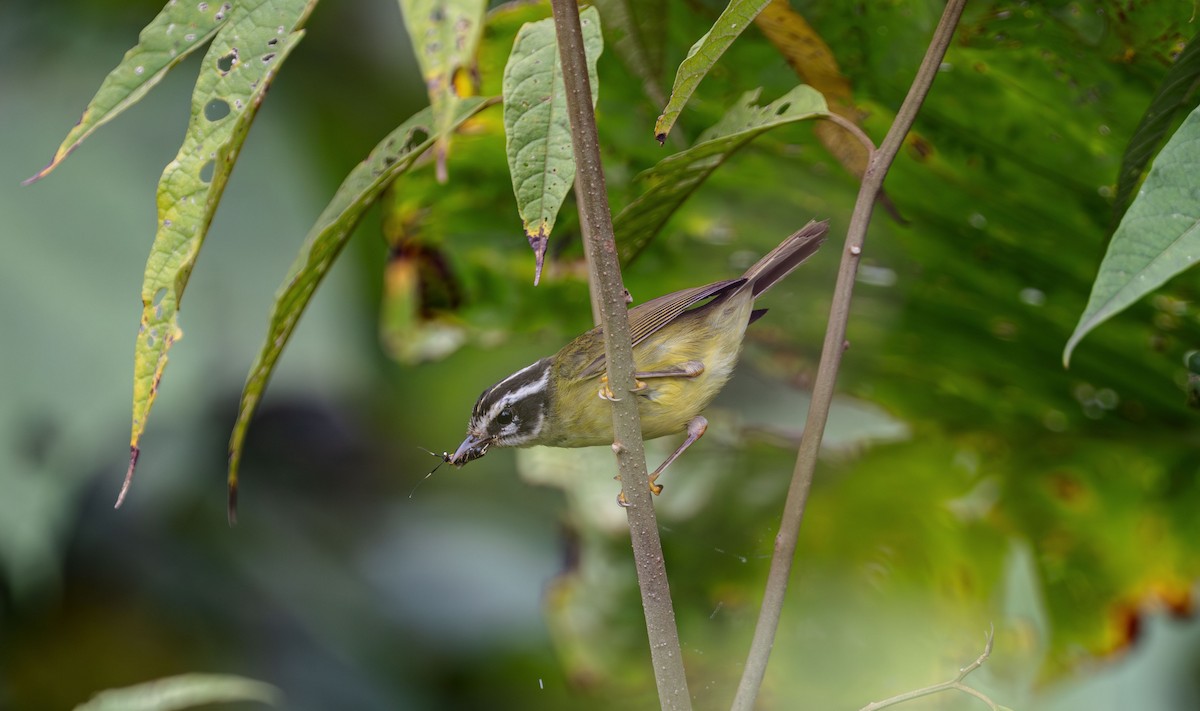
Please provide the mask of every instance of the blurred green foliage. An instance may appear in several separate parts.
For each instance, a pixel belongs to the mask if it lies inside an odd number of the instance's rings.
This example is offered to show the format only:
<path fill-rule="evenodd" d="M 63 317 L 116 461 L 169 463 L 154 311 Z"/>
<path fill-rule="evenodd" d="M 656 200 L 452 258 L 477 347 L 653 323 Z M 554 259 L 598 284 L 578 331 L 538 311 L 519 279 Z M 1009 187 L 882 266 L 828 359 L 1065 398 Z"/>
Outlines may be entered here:
<path fill-rule="evenodd" d="M 0 371 L 14 384 L 2 410 L 0 708 L 70 708 L 100 690 L 190 671 L 239 674 L 280 687 L 286 709 L 654 707 L 651 669 L 615 662 L 646 639 L 607 452 L 498 451 L 460 471 L 444 469 L 412 490 L 437 461 L 416 449 L 452 447 L 480 390 L 592 324 L 571 197 L 559 218 L 540 287 L 513 202 L 497 108 L 457 135 L 443 186 L 429 166 L 393 187 L 379 221 L 368 221 L 303 320 L 248 438 L 241 526 L 229 531 L 222 515 L 225 443 L 243 376 L 263 333 L 270 297 L 313 219 L 351 166 L 425 100 L 395 8 L 324 3 L 270 94 L 233 177 L 185 303 L 189 337 L 176 348 L 128 508 L 110 512 L 123 466 L 130 342 L 138 311 L 136 289 L 153 222 L 153 185 L 184 127 L 188 78 L 174 76 L 143 106 L 99 133 L 46 182 L 19 192 L 145 19 L 82 2 L 74 20 L 19 3 L 0 10 L 3 147 L 3 245 Z M 1111 202 L 1124 148 L 1183 39 L 1193 34 L 1189 4 L 1092 2 L 973 3 L 886 188 L 907 225 L 876 214 L 858 286 L 836 418 L 806 517 L 795 571 L 761 706 L 845 708 L 948 678 L 977 655 L 990 624 L 997 629 L 996 653 L 972 680 L 1011 708 L 1192 709 L 1199 701 L 1200 635 L 1190 616 L 1199 555 L 1200 463 L 1181 356 L 1198 341 L 1194 288 L 1187 275 L 1088 336 L 1066 372 L 1058 364 L 1111 232 Z M 789 470 L 805 384 L 812 378 L 838 251 L 829 248 L 767 298 L 771 313 L 750 331 L 742 370 L 712 412 L 710 434 L 666 475 L 660 522 L 691 683 L 700 709 L 727 705 L 751 634 Z M 803 125 L 764 134 L 715 173 L 625 273 L 635 300 L 729 276 L 813 216 L 844 232 L 857 186 Z M 793 2 L 834 50 L 875 140 L 881 139 L 921 57 L 941 3 L 887 1 L 860 4 Z M 632 177 L 665 156 L 651 135 L 657 108 L 612 51 L 600 57 L 599 122 L 614 210 L 636 197 Z M 751 28 L 706 77 L 674 130 L 691 140 L 755 86 L 771 101 L 797 84 L 785 61 Z M 670 4 L 665 65 L 674 67 L 722 9 L 716 1 Z M 380 311 L 414 338 L 455 330 L 452 347 L 404 351 L 404 365 L 380 357 Z M 484 28 L 479 81 L 492 93 L 518 22 Z M 939 696 L 924 708 L 972 708 L 973 699 Z M 412 268 L 395 289 L 383 278 L 405 260 Z M 17 56 L 41 60 L 17 72 Z"/>

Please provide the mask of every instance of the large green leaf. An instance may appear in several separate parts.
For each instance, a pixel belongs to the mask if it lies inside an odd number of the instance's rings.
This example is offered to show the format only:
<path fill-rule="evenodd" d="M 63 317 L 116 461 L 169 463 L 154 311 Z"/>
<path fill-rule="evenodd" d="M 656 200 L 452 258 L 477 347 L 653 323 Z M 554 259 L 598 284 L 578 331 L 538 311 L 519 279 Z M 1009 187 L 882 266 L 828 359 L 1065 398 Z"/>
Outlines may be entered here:
<path fill-rule="evenodd" d="M 228 477 L 231 521 L 235 518 L 239 466 L 246 430 L 278 359 L 315 291 L 366 211 L 379 197 L 391 182 L 410 168 L 440 137 L 436 131 L 436 119 L 431 108 L 427 108 L 405 121 L 374 148 L 367 158 L 352 170 L 316 221 L 277 295 L 270 317 L 268 333 L 245 383 L 230 443 Z M 462 100 L 450 128 L 454 128 L 491 103 L 486 99 L 474 97 Z"/>
<path fill-rule="evenodd" d="M 646 190 L 618 214 L 614 220 L 615 239 L 623 262 L 631 261 L 653 239 L 683 202 L 734 152 L 764 132 L 776 127 L 819 116 L 827 112 L 826 100 L 819 92 L 806 85 L 800 85 L 767 106 L 755 106 L 760 90 L 747 92 L 719 122 L 702 134 L 691 148 L 665 158 L 652 168 L 640 175 L 638 179 L 647 186 Z"/>
<path fill-rule="evenodd" d="M 549 18 L 522 26 L 516 38 L 503 76 L 504 118 L 507 156 L 513 187 L 526 236 L 536 256 L 535 285 L 540 279 L 547 242 L 562 204 L 574 181 L 575 170 L 570 119 L 567 113 L 564 85 L 553 20 Z M 599 16 L 595 8 L 587 8 L 580 15 L 593 106 L 598 96 L 597 62 L 603 47 Z"/>
<path fill-rule="evenodd" d="M 129 50 L 118 65 L 106 77 L 77 124 L 69 131 L 50 163 L 25 182 L 30 183 L 47 175 L 93 132 L 143 98 L 168 72 L 197 48 L 208 42 L 231 15 L 231 3 L 168 2 L 163 9 L 140 33 L 138 44 Z"/>
<path fill-rule="evenodd" d="M 262 704 L 277 705 L 283 696 L 277 688 L 267 683 L 232 675 L 200 674 L 184 674 L 126 687 L 99 692 L 92 699 L 75 707 L 75 711 L 173 711 L 220 703 L 241 702 L 257 702 Z"/>
<path fill-rule="evenodd" d="M 467 92 L 461 87 L 471 72 L 485 17 L 486 0 L 399 0 L 407 32 L 425 81 L 431 104 L 438 141 L 437 152 L 437 172 L 439 181 L 443 182 L 447 179 L 445 165 L 453 125 L 458 114 L 458 106 Z"/>
<path fill-rule="evenodd" d="M 128 490 L 139 453 L 139 441 L 155 399 L 171 345 L 183 335 L 177 321 L 180 300 L 234 164 L 254 118 L 280 66 L 304 35 L 300 28 L 317 0 L 259 0 L 235 6 L 227 23 L 220 29 L 204 58 L 193 93 L 190 122 L 177 157 L 167 165 L 159 181 L 157 193 L 157 233 L 148 258 L 142 288 L 143 311 L 135 346 L 134 383 L 130 465 L 117 503 L 118 507 Z"/>
<path fill-rule="evenodd" d="M 1134 132 L 1125 151 L 1119 175 L 1114 211 L 1118 217 L 1122 215 L 1129 204 L 1145 169 L 1166 136 L 1172 121 L 1192 93 L 1200 76 L 1200 43 L 1195 35 L 1178 57 L 1164 78 L 1158 91 Z"/>
<path fill-rule="evenodd" d="M 1196 189 L 1196 166 L 1200 161 L 1200 108 L 1191 113 L 1155 160 L 1139 195 L 1133 202 L 1114 235 L 1102 262 L 1087 305 L 1064 350 L 1063 357 L 1064 365 L 1068 364 L 1073 349 L 1086 334 L 1200 259 L 1200 196 Z"/>
<path fill-rule="evenodd" d="M 718 18 L 711 29 L 693 45 L 677 71 L 670 99 L 656 122 L 655 136 L 659 143 L 663 143 L 684 107 L 700 82 L 726 50 L 771 0 L 732 0 Z"/>

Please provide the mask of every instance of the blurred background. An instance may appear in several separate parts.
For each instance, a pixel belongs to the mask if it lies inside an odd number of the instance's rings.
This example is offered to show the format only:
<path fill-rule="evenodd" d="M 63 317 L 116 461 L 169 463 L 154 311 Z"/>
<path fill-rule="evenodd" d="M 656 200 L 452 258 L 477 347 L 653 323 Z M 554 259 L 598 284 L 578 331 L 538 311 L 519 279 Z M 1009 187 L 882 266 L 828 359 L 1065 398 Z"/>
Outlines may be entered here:
<path fill-rule="evenodd" d="M 362 226 L 303 318 L 249 432 L 237 528 L 224 520 L 226 446 L 243 380 L 265 333 L 272 296 L 315 218 L 345 175 L 385 134 L 427 102 L 394 2 L 321 3 L 271 91 L 231 179 L 180 311 L 185 338 L 173 348 L 130 495 L 120 511 L 112 508 L 126 466 L 133 345 L 146 255 L 155 231 L 155 183 L 183 137 L 198 55 L 36 185 L 18 186 L 46 163 L 99 84 L 161 6 L 151 2 L 17 0 L 0 6 L 0 477 L 0 709 L 70 709 L 99 691 L 187 672 L 233 673 L 279 686 L 285 709 L 652 708 L 657 704 L 623 513 L 615 505 L 610 452 L 586 450 L 496 451 L 458 471 L 420 451 L 454 449 L 479 390 L 562 344 L 591 323 L 572 201 L 563 209 L 543 284 L 537 288 L 505 168 L 499 108 L 482 115 L 454 142 L 448 186 L 433 182 L 431 165 L 403 179 Z M 969 681 L 1012 709 L 1192 709 L 1200 707 L 1200 630 L 1193 613 L 1200 535 L 1196 417 L 1185 406 L 1182 354 L 1200 342 L 1190 273 L 1087 337 L 1066 372 L 1060 352 L 1083 307 L 1113 224 L 1112 196 L 1122 152 L 1175 55 L 1196 29 L 1191 4 L 972 2 L 931 96 L 885 186 L 901 220 L 877 210 L 857 292 L 839 391 L 761 704 L 763 708 L 846 708 L 953 677 L 996 631 L 996 653 Z M 771 314 L 752 328 L 739 374 L 709 413 L 709 435 L 670 469 L 657 505 L 691 688 L 699 709 L 728 705 L 750 640 L 822 335 L 839 251 L 829 247 L 768 297 Z M 730 159 L 625 274 L 636 301 L 735 274 L 809 218 L 831 218 L 835 239 L 846 230 L 856 182 L 814 139 L 810 125 L 773 131 Z M 849 4 L 793 3 L 833 49 L 872 137 L 881 140 L 917 66 L 942 4 L 916 1 Z M 634 176 L 668 153 L 649 138 L 657 112 L 609 47 L 601 60 L 599 120 L 615 208 L 639 193 Z M 679 129 L 691 140 L 746 91 L 761 86 L 766 103 L 798 81 L 776 50 L 751 28 L 703 82 Z M 672 2 L 664 63 L 669 73 L 720 12 L 719 2 Z M 517 23 L 500 19 L 484 34 L 483 87 L 494 87 Z M 939 695 L 905 708 L 980 708 L 965 695 Z M 649 449 L 655 462 L 676 444 L 663 439 Z"/>

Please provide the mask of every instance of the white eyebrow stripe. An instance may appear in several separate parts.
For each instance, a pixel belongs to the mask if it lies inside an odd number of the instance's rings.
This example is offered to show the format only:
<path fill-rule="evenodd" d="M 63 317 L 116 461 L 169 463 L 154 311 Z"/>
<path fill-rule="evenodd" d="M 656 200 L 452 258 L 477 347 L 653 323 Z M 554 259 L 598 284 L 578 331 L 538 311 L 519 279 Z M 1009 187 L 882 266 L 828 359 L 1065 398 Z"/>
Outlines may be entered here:
<path fill-rule="evenodd" d="M 516 390 L 508 393 L 492 405 L 483 421 L 490 422 L 496 418 L 501 410 L 515 402 L 519 401 L 532 394 L 545 390 L 549 382 L 550 369 L 549 364 L 545 364 L 541 377 L 537 380 L 522 386 Z M 515 376 L 511 376 L 493 388 L 493 391 L 501 385 Z M 518 372 L 518 375 L 530 369 L 526 368 Z M 543 363 L 539 361 L 535 366 Z"/>
<path fill-rule="evenodd" d="M 542 359 L 531 364 L 514 373 L 502 380 L 491 388 L 491 392 L 494 392 L 506 383 L 515 379 L 533 369 L 543 364 L 545 359 Z"/>

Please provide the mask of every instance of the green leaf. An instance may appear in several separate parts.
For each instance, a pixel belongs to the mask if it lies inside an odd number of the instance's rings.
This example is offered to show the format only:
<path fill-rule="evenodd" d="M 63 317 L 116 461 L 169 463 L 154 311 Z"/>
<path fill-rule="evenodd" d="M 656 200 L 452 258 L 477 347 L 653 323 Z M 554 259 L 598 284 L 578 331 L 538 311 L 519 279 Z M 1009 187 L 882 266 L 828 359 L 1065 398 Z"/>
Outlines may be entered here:
<path fill-rule="evenodd" d="M 725 51 L 771 0 L 732 0 L 718 18 L 711 29 L 693 45 L 677 71 L 670 99 L 656 122 L 654 135 L 660 144 L 664 142 L 680 113 L 700 82 Z"/>
<path fill-rule="evenodd" d="M 755 106 L 760 90 L 749 92 L 715 125 L 702 134 L 691 148 L 667 157 L 637 178 L 648 186 L 643 193 L 620 212 L 614 220 L 615 239 L 622 262 L 629 263 L 653 239 L 683 202 L 733 153 L 759 135 L 773 128 L 828 113 L 824 97 L 816 90 L 806 85 L 798 85 L 782 97 L 765 106 Z"/>
<path fill-rule="evenodd" d="M 404 122 L 375 147 L 365 160 L 351 171 L 316 221 L 277 295 L 270 317 L 268 333 L 246 381 L 239 405 L 238 416 L 230 440 L 228 477 L 231 521 L 235 516 L 238 470 L 247 428 L 280 354 L 293 333 L 299 319 L 315 291 L 366 211 L 379 197 L 392 181 L 412 167 L 416 160 L 438 141 L 432 108 L 426 108 Z M 452 130 L 493 102 L 474 96 L 458 102 L 458 112 L 450 126 Z"/>
<path fill-rule="evenodd" d="M 197 674 L 184 674 L 117 689 L 110 689 L 98 693 L 90 700 L 75 707 L 75 711 L 171 711 L 218 703 L 241 702 L 257 702 L 270 705 L 278 705 L 282 697 L 280 690 L 267 683 L 231 675 Z"/>
<path fill-rule="evenodd" d="M 68 133 L 51 162 L 23 184 L 29 184 L 47 175 L 93 132 L 143 98 L 168 72 L 197 48 L 208 42 L 230 16 L 231 3 L 176 2 L 172 1 L 140 32 L 138 44 L 127 52 L 118 66 L 107 75 L 78 122 Z"/>
<path fill-rule="evenodd" d="M 1200 108 L 1190 114 L 1157 157 L 1138 196 L 1131 205 L 1114 234 L 1095 280 L 1088 303 L 1063 352 L 1064 366 L 1068 364 L 1073 349 L 1087 333 L 1191 265 L 1200 257 L 1200 195 L 1197 191 L 1195 167 L 1200 160 Z"/>
<path fill-rule="evenodd" d="M 1134 192 L 1146 167 L 1166 136 L 1172 120 L 1180 109 L 1185 108 L 1185 102 L 1200 78 L 1200 43 L 1197 35 L 1193 37 L 1167 73 L 1158 91 L 1136 129 L 1125 150 L 1119 175 L 1114 210 L 1115 217 L 1121 217 L 1133 198 Z"/>
<path fill-rule="evenodd" d="M 484 21 L 487 0 L 399 0 L 406 29 L 427 87 L 434 118 L 435 131 L 438 136 L 437 157 L 437 174 L 439 182 L 445 182 L 447 178 L 445 166 L 453 124 L 464 95 L 470 95 L 459 86 L 470 75 Z"/>
<path fill-rule="evenodd" d="M 518 34 L 504 72 L 503 87 L 507 159 L 520 215 L 527 238 L 536 255 L 535 286 L 540 279 L 547 242 L 562 204 L 573 183 L 575 171 L 571 127 L 566 105 L 564 85 L 553 20 L 548 19 L 524 25 Z M 593 107 L 598 97 L 596 62 L 603 48 L 599 16 L 595 7 L 583 10 L 580 15 Z"/>
<path fill-rule="evenodd" d="M 167 362 L 167 351 L 182 335 L 177 316 L 181 298 L 230 173 L 253 120 L 282 62 L 303 37 L 301 26 L 317 0 L 260 0 L 235 6 L 227 23 L 220 29 L 205 56 L 193 91 L 191 117 L 179 154 L 163 171 L 157 190 L 158 229 L 146 266 L 142 290 L 143 311 L 136 341 L 130 466 L 117 502 L 118 507 L 128 490 L 139 453 L 138 444 Z"/>
<path fill-rule="evenodd" d="M 668 101 L 661 84 L 664 62 L 664 40 L 667 34 L 667 16 L 668 2 L 636 2 L 632 0 L 597 0 L 596 5 L 615 52 L 632 74 L 641 82 L 644 93 L 657 105 L 663 105 Z"/>

